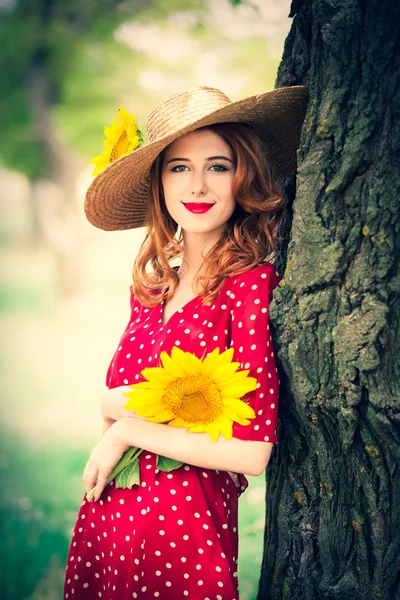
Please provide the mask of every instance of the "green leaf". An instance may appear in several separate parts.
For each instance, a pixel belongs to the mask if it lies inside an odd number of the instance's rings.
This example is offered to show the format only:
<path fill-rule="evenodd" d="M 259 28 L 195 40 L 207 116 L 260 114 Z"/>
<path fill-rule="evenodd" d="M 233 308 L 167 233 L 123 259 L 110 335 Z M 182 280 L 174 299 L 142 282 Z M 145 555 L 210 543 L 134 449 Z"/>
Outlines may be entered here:
<path fill-rule="evenodd" d="M 131 489 L 135 485 L 140 485 L 139 461 L 136 460 L 123 469 L 123 470 L 115 479 L 115 487 L 120 489 L 125 488 Z"/>
<path fill-rule="evenodd" d="M 178 468 L 183 465 L 183 463 L 179 461 L 166 457 L 158 455 L 157 458 L 157 468 L 162 471 L 169 472 Z"/>

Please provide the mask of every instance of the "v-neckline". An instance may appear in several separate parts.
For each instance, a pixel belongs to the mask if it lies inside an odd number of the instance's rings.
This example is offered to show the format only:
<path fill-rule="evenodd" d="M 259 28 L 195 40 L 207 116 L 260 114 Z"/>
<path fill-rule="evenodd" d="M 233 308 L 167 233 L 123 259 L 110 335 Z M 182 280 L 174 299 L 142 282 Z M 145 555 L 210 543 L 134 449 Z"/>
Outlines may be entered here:
<path fill-rule="evenodd" d="M 160 304 L 160 317 L 159 319 L 161 323 L 161 329 L 165 329 L 170 323 L 173 318 L 178 314 L 182 314 L 187 307 L 195 300 L 198 300 L 200 296 L 196 295 L 198 296 L 195 296 L 184 304 L 181 308 L 173 312 L 165 324 L 163 324 L 163 317 L 165 302 L 165 298 Z"/>

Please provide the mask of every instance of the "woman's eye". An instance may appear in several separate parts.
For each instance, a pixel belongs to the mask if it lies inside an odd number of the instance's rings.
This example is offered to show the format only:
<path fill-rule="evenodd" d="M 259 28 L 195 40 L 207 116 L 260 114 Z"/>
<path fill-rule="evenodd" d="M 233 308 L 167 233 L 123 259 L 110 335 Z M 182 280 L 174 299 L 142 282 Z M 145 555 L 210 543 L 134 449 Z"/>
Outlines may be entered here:
<path fill-rule="evenodd" d="M 182 172 L 188 168 L 186 165 L 177 165 L 171 168 L 172 173 L 173 172 Z"/>
<path fill-rule="evenodd" d="M 213 170 L 217 172 L 223 172 L 228 170 L 228 168 L 223 165 L 214 165 L 210 167 L 210 170 Z"/>

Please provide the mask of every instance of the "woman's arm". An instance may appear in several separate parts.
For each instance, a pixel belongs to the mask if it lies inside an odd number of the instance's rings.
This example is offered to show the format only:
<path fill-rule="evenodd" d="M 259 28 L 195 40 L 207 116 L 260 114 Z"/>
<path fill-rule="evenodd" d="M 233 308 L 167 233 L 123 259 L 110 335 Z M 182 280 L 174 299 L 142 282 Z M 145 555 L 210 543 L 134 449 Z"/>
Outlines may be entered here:
<path fill-rule="evenodd" d="M 115 421 L 103 436 L 97 445 L 92 451 L 84 471 L 83 478 L 85 489 L 87 493 L 96 485 L 95 502 L 99 499 L 105 487 L 107 478 L 122 455 L 131 445 L 186 463 L 203 468 L 242 473 L 252 475 L 258 475 L 262 473 L 268 463 L 272 450 L 273 444 L 268 442 L 247 441 L 234 438 L 228 440 L 220 436 L 216 442 L 212 441 L 208 433 L 195 433 L 183 428 L 149 422 L 142 419 L 123 417 L 119 421 Z"/>
<path fill-rule="evenodd" d="M 139 423 L 136 419 L 123 418 L 113 425 L 114 433 L 119 442 L 125 445 L 139 447 L 157 454 L 200 467 L 226 471 L 231 471 L 251 475 L 261 475 L 269 461 L 273 446 L 272 442 L 246 441 L 233 438 L 228 440 L 220 435 L 214 443 L 208 433 L 196 433 L 184 428 L 155 423 L 143 420 Z"/>

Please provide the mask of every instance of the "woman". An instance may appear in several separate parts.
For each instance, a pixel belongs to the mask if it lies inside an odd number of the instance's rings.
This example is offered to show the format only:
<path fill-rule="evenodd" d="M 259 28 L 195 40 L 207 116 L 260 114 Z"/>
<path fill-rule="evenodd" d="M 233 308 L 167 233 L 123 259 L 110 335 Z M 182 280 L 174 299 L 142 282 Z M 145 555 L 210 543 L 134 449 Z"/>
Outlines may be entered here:
<path fill-rule="evenodd" d="M 94 180 L 87 194 L 85 209 L 90 222 L 103 229 L 124 229 L 147 225 L 147 235 L 135 263 L 131 293 L 131 317 L 107 373 L 107 390 L 101 403 L 105 433 L 90 455 L 84 474 L 86 493 L 96 485 L 94 501 L 82 500 L 68 558 L 64 598 L 146 598 L 238 599 L 237 562 L 238 558 L 237 503 L 248 482 L 243 474 L 259 475 L 266 468 L 276 438 L 276 425 L 279 382 L 268 322 L 268 306 L 280 277 L 271 262 L 276 251 L 277 232 L 285 210 L 276 178 L 295 169 L 296 152 L 307 100 L 306 88 L 299 86 L 279 89 L 234 103 L 214 88 L 198 88 L 173 97 L 152 111 L 146 126 L 149 142 L 109 165 Z M 219 384 L 226 396 L 213 392 L 218 374 L 232 372 L 233 366 L 218 361 L 225 351 L 254 380 L 254 387 L 241 398 L 253 415 L 247 419 L 232 411 L 232 391 Z M 139 458 L 140 484 L 123 490 L 105 481 L 124 452 L 132 446 L 145 450 Z M 138 411 L 125 409 L 128 386 L 145 381 L 152 367 L 161 367 L 165 367 L 157 382 L 165 388 Z M 209 360 L 207 386 L 190 372 L 183 390 L 183 352 L 193 355 L 190 363 Z M 160 455 L 184 463 L 170 473 L 157 468 Z M 139 416 L 150 417 L 162 400 L 164 411 L 156 423 Z M 182 259 L 174 269 L 169 262 L 176 258 Z"/>

